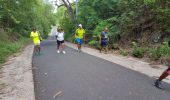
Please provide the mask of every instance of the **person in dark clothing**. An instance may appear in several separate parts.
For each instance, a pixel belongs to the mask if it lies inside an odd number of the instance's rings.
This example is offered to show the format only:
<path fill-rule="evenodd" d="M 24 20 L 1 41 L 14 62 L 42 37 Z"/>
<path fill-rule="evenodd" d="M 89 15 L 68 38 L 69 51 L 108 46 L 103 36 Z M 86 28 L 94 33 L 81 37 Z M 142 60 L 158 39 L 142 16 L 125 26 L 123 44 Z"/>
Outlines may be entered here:
<path fill-rule="evenodd" d="M 104 30 L 104 31 L 101 32 L 100 37 L 100 46 L 101 44 L 100 53 L 101 53 L 104 48 L 105 52 L 106 54 L 108 50 L 108 40 L 109 42 L 108 34 L 108 30 L 107 26 Z"/>
<path fill-rule="evenodd" d="M 161 84 L 162 80 L 166 78 L 166 77 L 170 75 L 170 63 L 168 66 L 168 70 L 167 68 L 155 82 L 155 86 L 159 88 L 162 88 Z M 168 42 L 168 46 L 170 47 L 170 39 Z M 169 62 L 168 61 L 168 63 L 169 63 Z"/>

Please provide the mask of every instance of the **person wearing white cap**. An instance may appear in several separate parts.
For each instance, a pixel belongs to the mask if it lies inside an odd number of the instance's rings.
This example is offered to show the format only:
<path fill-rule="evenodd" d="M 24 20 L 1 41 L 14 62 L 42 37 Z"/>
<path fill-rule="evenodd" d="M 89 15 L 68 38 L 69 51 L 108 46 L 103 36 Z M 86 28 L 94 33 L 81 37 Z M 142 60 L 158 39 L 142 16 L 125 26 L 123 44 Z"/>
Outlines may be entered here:
<path fill-rule="evenodd" d="M 77 29 L 76 28 L 75 35 L 75 42 L 77 43 L 77 47 L 79 52 L 81 51 L 81 45 L 82 45 L 85 33 L 85 30 L 83 29 L 81 24 L 77 25 L 80 27 Z"/>

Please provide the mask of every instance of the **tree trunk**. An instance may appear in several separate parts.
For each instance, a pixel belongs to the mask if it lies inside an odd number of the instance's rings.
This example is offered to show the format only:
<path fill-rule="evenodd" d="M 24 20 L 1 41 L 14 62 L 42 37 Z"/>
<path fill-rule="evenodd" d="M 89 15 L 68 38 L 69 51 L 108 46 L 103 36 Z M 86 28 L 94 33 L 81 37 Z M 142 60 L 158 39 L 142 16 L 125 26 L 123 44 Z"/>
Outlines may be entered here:
<path fill-rule="evenodd" d="M 68 1 L 70 0 L 62 0 L 64 4 L 67 9 L 67 13 L 70 15 L 70 19 L 73 23 L 74 19 L 74 14 L 72 6 L 70 2 Z"/>

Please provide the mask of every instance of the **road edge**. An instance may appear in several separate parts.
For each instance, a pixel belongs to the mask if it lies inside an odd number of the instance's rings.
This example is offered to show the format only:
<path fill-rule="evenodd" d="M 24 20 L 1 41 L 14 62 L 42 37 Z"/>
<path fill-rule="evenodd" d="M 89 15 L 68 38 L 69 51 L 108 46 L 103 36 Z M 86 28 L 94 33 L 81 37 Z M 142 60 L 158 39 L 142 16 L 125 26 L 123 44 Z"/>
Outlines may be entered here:
<path fill-rule="evenodd" d="M 148 63 L 131 57 L 126 57 L 118 55 L 111 54 L 107 54 L 99 53 L 99 51 L 95 49 L 83 46 L 82 49 L 83 52 L 93 56 L 96 56 L 97 57 L 108 61 L 122 66 L 131 70 L 136 71 L 143 74 L 148 76 L 154 79 L 158 78 L 163 71 L 167 68 L 167 66 L 161 65 L 151 65 Z M 71 47 L 69 48 L 77 49 L 76 44 L 71 43 L 69 42 L 65 42 L 66 46 Z M 170 83 L 170 77 L 167 78 L 163 80 L 166 81 L 164 82 Z"/>
<path fill-rule="evenodd" d="M 5 86 L 4 90 L 3 88 L 0 95 L 0 99 L 5 100 L 35 100 L 34 85 L 33 77 L 32 64 L 32 59 L 34 46 L 32 45 L 27 45 L 21 53 L 20 53 L 15 57 L 11 57 L 6 63 L 2 65 L 3 69 L 2 68 L 3 74 L 2 72 L 3 78 L 2 76 L 2 81 L 5 85 Z"/>

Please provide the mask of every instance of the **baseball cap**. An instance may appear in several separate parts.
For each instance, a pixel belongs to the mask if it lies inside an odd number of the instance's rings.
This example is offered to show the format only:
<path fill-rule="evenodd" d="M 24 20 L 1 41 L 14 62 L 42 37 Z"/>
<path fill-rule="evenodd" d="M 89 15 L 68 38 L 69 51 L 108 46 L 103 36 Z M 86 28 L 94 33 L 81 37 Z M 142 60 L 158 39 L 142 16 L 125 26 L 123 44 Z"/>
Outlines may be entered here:
<path fill-rule="evenodd" d="M 77 26 L 82 27 L 82 25 L 80 24 Z"/>

